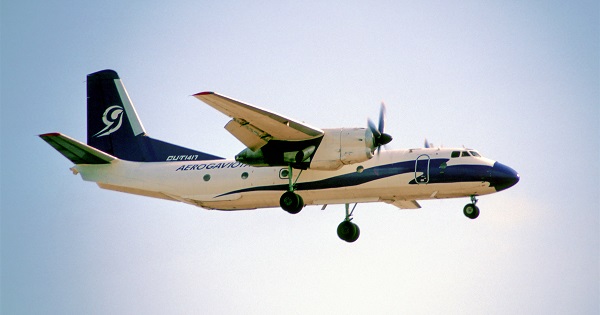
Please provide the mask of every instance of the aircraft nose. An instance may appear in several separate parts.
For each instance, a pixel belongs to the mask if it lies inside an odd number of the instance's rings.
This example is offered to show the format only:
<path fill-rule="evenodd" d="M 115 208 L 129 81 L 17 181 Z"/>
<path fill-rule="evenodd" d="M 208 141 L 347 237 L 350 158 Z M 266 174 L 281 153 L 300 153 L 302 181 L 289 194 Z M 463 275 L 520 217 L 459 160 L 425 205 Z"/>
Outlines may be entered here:
<path fill-rule="evenodd" d="M 518 182 L 520 178 L 518 173 L 513 169 L 505 165 L 498 162 L 495 162 L 492 169 L 492 174 L 490 182 L 490 186 L 492 186 L 498 191 L 504 190 L 513 186 Z"/>

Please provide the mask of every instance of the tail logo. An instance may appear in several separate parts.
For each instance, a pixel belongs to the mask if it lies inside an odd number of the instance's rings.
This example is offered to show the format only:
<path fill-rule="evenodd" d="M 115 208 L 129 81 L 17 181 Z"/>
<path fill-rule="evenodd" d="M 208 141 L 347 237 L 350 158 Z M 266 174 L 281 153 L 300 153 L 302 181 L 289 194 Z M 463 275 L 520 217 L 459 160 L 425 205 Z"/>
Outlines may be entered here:
<path fill-rule="evenodd" d="M 104 136 L 109 135 L 119 130 L 122 124 L 123 112 L 123 107 L 117 105 L 113 105 L 115 106 L 108 107 L 104 113 L 102 119 L 106 127 L 94 135 L 94 137 L 100 137 Z"/>

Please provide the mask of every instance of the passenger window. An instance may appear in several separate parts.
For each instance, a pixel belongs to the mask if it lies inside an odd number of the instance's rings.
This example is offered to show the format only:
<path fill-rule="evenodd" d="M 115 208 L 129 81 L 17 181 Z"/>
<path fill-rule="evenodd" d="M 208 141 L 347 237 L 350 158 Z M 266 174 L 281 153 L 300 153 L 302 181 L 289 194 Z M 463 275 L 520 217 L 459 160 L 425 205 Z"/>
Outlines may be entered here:
<path fill-rule="evenodd" d="M 476 157 L 481 157 L 481 156 L 478 152 L 474 151 L 469 151 L 471 154 L 472 155 Z"/>
<path fill-rule="evenodd" d="M 454 151 L 451 153 L 451 157 L 454 158 L 456 158 L 460 156 L 460 152 L 458 151 Z"/>
<path fill-rule="evenodd" d="M 289 172 L 287 169 L 281 169 L 279 173 L 279 177 L 282 179 L 288 178 Z"/>
<path fill-rule="evenodd" d="M 462 157 L 467 157 L 471 155 L 466 151 L 462 151 Z"/>

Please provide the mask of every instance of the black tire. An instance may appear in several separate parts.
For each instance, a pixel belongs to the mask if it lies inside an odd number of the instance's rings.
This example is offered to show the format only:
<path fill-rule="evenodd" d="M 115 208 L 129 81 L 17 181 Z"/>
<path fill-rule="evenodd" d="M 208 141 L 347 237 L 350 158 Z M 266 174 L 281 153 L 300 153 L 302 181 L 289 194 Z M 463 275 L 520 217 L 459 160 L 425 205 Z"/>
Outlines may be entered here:
<path fill-rule="evenodd" d="M 354 242 L 359 238 L 360 234 L 360 230 L 357 224 L 352 223 L 352 225 L 354 228 L 354 236 L 347 241 L 350 242 Z"/>
<path fill-rule="evenodd" d="M 287 211 L 291 214 L 296 214 L 300 212 L 304 207 L 304 203 L 303 199 L 300 195 L 296 194 L 298 201 L 297 206 L 293 209 Z"/>
<path fill-rule="evenodd" d="M 338 236 L 343 240 L 350 243 L 355 241 L 359 238 L 360 234 L 360 230 L 358 226 L 355 224 L 349 221 L 344 221 L 338 225 L 337 232 Z"/>
<path fill-rule="evenodd" d="M 463 212 L 465 216 L 471 219 L 476 219 L 479 215 L 480 212 L 478 207 L 475 204 L 471 203 L 469 204 L 468 204 L 463 208 Z"/>
<path fill-rule="evenodd" d="M 280 204 L 281 208 L 290 213 L 293 214 L 300 212 L 304 206 L 304 203 L 302 197 L 293 192 L 288 191 L 283 194 L 280 199 Z"/>

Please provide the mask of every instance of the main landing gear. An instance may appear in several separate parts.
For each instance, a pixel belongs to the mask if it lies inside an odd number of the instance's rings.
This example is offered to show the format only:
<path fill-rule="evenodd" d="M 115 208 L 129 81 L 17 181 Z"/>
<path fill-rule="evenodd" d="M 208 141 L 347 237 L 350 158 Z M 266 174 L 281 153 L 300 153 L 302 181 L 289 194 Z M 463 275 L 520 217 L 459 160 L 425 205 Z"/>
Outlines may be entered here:
<path fill-rule="evenodd" d="M 468 204 L 464 207 L 463 212 L 465 216 L 471 219 L 476 219 L 479 215 L 480 211 L 478 207 L 476 205 L 477 201 L 478 201 L 475 195 L 471 195 L 471 203 Z"/>
<path fill-rule="evenodd" d="M 294 192 L 296 183 L 301 174 L 302 169 L 294 182 L 293 176 L 293 169 L 290 164 L 288 167 L 288 172 L 287 176 L 289 181 L 289 185 L 288 189 L 280 198 L 280 205 L 282 209 L 292 214 L 297 214 L 302 210 L 305 204 L 302 197 Z M 350 243 L 356 241 L 360 234 L 360 230 L 357 225 L 351 222 L 353 212 L 357 205 L 356 203 L 350 212 L 349 208 L 349 204 L 345 204 L 346 215 L 344 221 L 339 224 L 337 230 L 338 237 L 343 240 Z"/>
<path fill-rule="evenodd" d="M 304 206 L 304 202 L 301 196 L 294 192 L 295 188 L 295 183 L 293 180 L 293 169 L 290 164 L 288 167 L 288 174 L 289 184 L 288 191 L 283 194 L 280 199 L 280 204 L 281 208 L 289 213 L 293 214 L 297 214 L 302 210 Z M 297 181 L 302 171 L 302 169 L 296 180 Z"/>
<path fill-rule="evenodd" d="M 349 204 L 345 204 L 346 215 L 345 220 L 338 225 L 337 232 L 338 236 L 343 240 L 350 243 L 355 241 L 359 238 L 360 232 L 359 227 L 355 224 L 351 222 L 353 212 L 357 205 L 356 203 L 350 212 L 349 209 Z"/>

